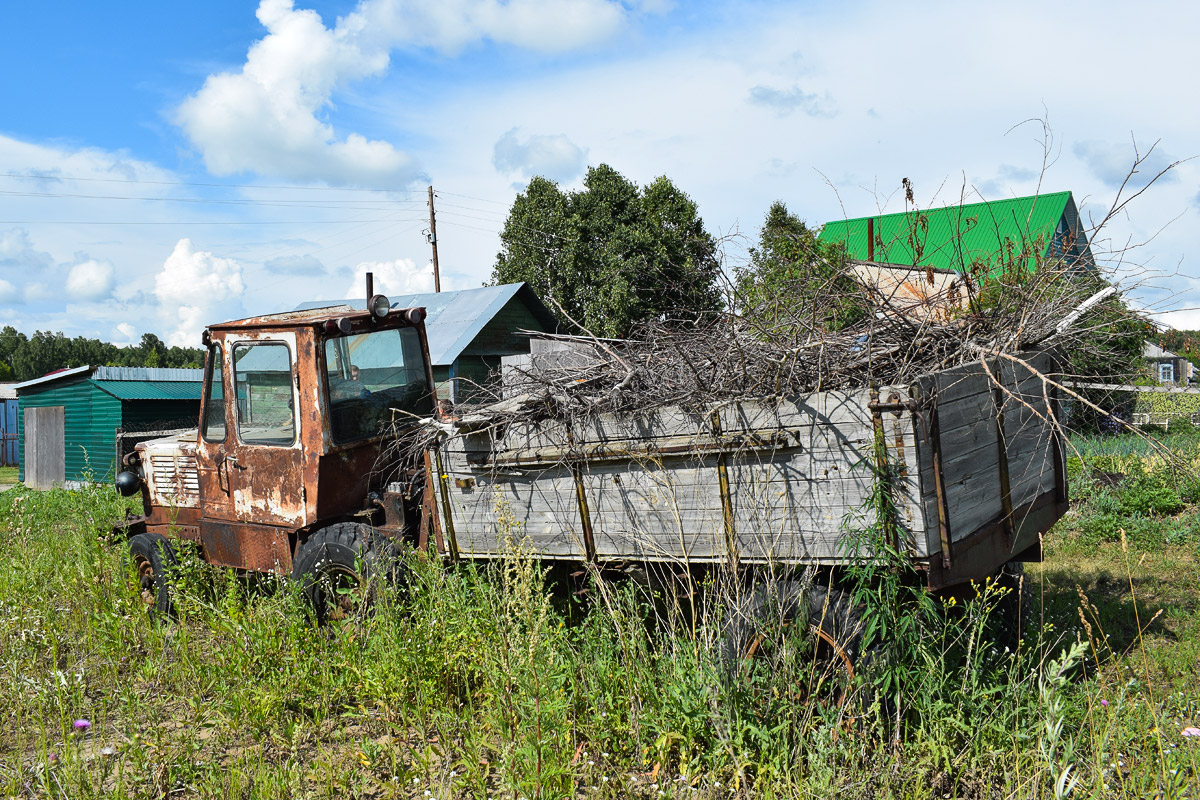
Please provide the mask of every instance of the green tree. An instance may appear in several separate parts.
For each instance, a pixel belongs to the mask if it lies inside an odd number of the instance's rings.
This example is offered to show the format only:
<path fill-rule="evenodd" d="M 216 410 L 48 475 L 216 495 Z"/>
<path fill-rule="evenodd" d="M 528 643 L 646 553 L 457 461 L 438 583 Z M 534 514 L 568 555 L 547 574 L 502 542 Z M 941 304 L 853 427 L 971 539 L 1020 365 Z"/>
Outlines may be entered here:
<path fill-rule="evenodd" d="M 760 232 L 757 245 L 749 250 L 749 263 L 737 272 L 736 294 L 739 313 L 755 313 L 767 323 L 808 319 L 815 328 L 837 331 L 864 318 L 869 313 L 862 287 L 846 272 L 846 254 L 841 244 L 820 243 L 816 233 L 786 207 L 782 201 L 776 201 L 769 209 Z"/>
<path fill-rule="evenodd" d="M 665 315 L 689 316 L 722 308 L 717 282 L 720 274 L 715 242 L 705 229 L 695 203 L 664 176 L 640 189 L 607 164 L 589 168 L 582 191 L 562 192 L 555 182 L 536 176 L 516 198 L 501 236 L 502 246 L 492 273 L 493 284 L 525 281 L 557 314 L 571 317 L 559 321 L 569 328 L 571 319 L 598 336 L 625 337 L 637 323 Z"/>

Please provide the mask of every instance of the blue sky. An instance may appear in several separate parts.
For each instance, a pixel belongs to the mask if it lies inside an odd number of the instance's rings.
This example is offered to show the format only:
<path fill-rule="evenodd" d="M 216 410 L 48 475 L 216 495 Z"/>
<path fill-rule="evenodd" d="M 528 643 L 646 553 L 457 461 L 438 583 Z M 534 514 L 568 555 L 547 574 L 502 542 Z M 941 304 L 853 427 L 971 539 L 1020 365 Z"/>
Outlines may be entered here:
<path fill-rule="evenodd" d="M 780 199 L 809 222 L 902 209 L 901 178 L 911 178 L 922 206 L 1069 189 L 1097 221 L 1111 205 L 1135 152 L 1158 142 L 1146 169 L 1200 154 L 1200 120 L 1190 82 L 1200 66 L 1192 41 L 1200 13 L 1193 4 L 1146 4 L 1134 15 L 1124 3 L 1007 3 L 997 7 L 936 3 L 681 3 L 668 0 L 372 0 L 312 3 L 266 0 L 255 3 L 6 3 L 0 10 L 0 232 L 0 323 L 129 343 L 150 330 L 177 344 L 196 344 L 203 323 L 357 293 L 361 274 L 371 268 L 383 289 L 397 294 L 430 287 L 424 187 L 436 186 L 443 286 L 472 287 L 488 279 L 507 206 L 530 175 L 543 174 L 575 187 L 588 165 L 606 162 L 640 184 L 664 173 L 697 201 L 710 231 L 727 238 L 728 263 L 735 266 L 771 202 Z M 1200 197 L 1200 167 L 1186 161 L 1101 230 L 1096 248 L 1133 296 L 1177 325 L 1200 328 L 1200 270 L 1194 236 Z"/>

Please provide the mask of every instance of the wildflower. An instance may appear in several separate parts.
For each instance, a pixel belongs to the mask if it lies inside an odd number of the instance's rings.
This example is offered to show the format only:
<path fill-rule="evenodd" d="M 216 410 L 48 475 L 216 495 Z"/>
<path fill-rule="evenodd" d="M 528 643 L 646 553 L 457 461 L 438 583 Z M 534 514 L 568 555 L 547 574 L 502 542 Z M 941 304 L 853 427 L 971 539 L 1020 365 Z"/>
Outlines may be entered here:
<path fill-rule="evenodd" d="M 1183 736 L 1188 737 L 1200 737 L 1200 728 L 1191 726 L 1184 728 L 1181 732 Z"/>
<path fill-rule="evenodd" d="M 1109 704 L 1107 700 L 1103 698 L 1100 702 L 1100 703 L 1102 707 L 1107 707 Z"/>
<path fill-rule="evenodd" d="M 83 733 L 90 729 L 91 725 L 90 721 L 86 719 L 76 719 L 73 723 L 73 728 L 78 732 Z"/>

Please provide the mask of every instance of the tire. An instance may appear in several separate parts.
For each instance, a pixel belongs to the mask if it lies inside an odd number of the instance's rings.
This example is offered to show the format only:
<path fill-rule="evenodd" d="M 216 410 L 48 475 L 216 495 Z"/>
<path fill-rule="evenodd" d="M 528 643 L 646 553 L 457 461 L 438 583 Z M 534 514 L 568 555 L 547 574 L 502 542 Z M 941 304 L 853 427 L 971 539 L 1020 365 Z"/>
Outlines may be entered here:
<path fill-rule="evenodd" d="M 808 695 L 833 701 L 840 707 L 847 698 L 861 653 L 862 629 L 861 609 L 854 602 L 849 592 L 835 584 L 786 579 L 757 586 L 738 603 L 725 627 L 722 657 L 728 672 L 734 676 L 748 676 L 756 670 L 767 669 L 771 674 L 785 667 L 789 648 L 803 646 L 808 665 L 805 685 L 801 688 Z"/>
<path fill-rule="evenodd" d="M 347 522 L 332 525 L 315 532 L 299 546 L 293 565 L 292 578 L 298 582 L 316 623 L 322 627 L 354 620 L 362 621 L 370 616 L 382 581 L 396 579 L 398 554 L 394 545 L 385 541 L 377 542 L 373 529 L 364 524 Z"/>
<path fill-rule="evenodd" d="M 1030 619 L 1033 608 L 1033 594 L 1022 562 L 1008 562 L 993 578 L 993 583 L 1005 592 L 997 601 L 989 616 L 988 624 L 993 642 L 999 648 L 1005 648 L 1015 652 L 1019 646 L 1025 624 Z"/>
<path fill-rule="evenodd" d="M 174 575 L 178 567 L 176 553 L 169 539 L 159 534 L 149 533 L 139 533 L 129 538 L 128 543 L 131 558 L 142 597 L 149 609 L 151 617 L 157 621 L 174 618 L 175 612 L 172 597 Z"/>

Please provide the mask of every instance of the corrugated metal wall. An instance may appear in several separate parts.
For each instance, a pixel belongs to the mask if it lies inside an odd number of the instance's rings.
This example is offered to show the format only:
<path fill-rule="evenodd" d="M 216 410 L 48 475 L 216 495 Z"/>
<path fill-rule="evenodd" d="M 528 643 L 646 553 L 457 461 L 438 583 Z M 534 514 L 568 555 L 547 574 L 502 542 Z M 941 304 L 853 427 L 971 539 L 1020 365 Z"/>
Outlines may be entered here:
<path fill-rule="evenodd" d="M 17 466 L 20 460 L 19 451 L 18 399 L 12 398 L 10 399 L 0 399 L 0 466 Z"/>
<path fill-rule="evenodd" d="M 32 407 L 64 406 L 65 412 L 65 480 L 72 481 L 91 479 L 97 481 L 108 480 L 113 474 L 115 430 L 122 422 L 121 401 L 99 390 L 84 375 L 77 379 L 58 383 L 42 391 L 23 390 L 19 398 L 22 409 Z M 20 436 L 21 478 L 24 481 L 24 426 L 19 414 Z"/>

